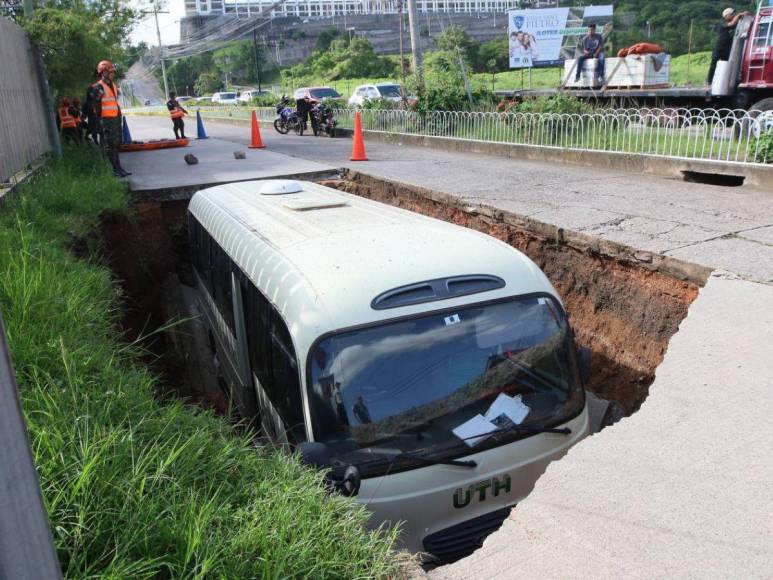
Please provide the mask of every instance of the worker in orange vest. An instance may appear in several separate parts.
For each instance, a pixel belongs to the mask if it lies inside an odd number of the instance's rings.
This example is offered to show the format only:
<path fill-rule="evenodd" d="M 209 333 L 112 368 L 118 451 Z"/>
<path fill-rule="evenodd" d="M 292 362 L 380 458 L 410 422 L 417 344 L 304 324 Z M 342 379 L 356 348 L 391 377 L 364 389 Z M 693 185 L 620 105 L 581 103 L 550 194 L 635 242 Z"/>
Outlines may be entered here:
<path fill-rule="evenodd" d="M 119 151 L 122 135 L 122 121 L 120 108 L 118 100 L 119 94 L 117 83 L 115 83 L 116 69 L 111 61 L 103 60 L 98 63 L 96 70 L 99 80 L 91 86 L 95 113 L 101 122 L 102 131 L 101 142 L 106 155 L 112 166 L 115 175 L 119 177 L 125 177 L 132 174 L 123 169 L 120 164 Z"/>
<path fill-rule="evenodd" d="M 185 139 L 184 130 L 184 123 L 183 116 L 189 113 L 179 104 L 176 98 L 176 92 L 169 92 L 169 100 L 166 104 L 170 114 L 173 124 L 173 129 L 176 139 Z"/>
<path fill-rule="evenodd" d="M 67 97 L 63 97 L 57 112 L 58 123 L 65 141 L 74 142 L 78 140 L 77 119 L 73 112 L 74 112 L 69 100 Z"/>

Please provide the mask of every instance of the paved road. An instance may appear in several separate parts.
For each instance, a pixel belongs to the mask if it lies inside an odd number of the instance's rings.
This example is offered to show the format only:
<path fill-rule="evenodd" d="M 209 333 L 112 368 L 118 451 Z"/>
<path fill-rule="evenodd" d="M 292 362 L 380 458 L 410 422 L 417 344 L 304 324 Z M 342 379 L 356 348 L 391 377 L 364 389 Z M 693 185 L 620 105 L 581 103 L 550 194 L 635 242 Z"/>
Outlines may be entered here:
<path fill-rule="evenodd" d="M 269 150 L 338 167 L 350 167 L 374 175 L 453 194 L 471 202 L 483 203 L 568 229 L 588 233 L 643 250 L 665 254 L 702 265 L 729 271 L 753 281 L 773 282 L 773 193 L 746 187 L 736 188 L 699 184 L 600 169 L 557 165 L 370 142 L 366 144 L 370 162 L 348 162 L 352 143 L 347 139 L 283 136 L 264 130 L 262 136 Z M 158 117 L 132 117 L 130 123 L 134 139 L 171 136 L 171 121 Z M 249 128 L 207 121 L 206 128 L 210 136 L 245 144 L 249 141 Z M 188 120 L 189 133 L 194 133 L 195 124 Z"/>

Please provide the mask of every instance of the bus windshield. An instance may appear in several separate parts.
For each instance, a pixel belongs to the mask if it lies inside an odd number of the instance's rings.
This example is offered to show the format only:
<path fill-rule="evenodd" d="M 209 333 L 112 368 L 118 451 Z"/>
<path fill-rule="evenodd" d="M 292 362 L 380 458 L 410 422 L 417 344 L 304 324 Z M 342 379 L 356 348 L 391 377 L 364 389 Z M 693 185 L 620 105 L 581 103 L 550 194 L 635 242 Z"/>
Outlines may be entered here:
<path fill-rule="evenodd" d="M 322 339 L 309 355 L 309 395 L 314 439 L 327 445 L 335 467 L 349 464 L 374 466 L 364 476 L 380 470 L 395 470 L 395 466 L 379 464 L 378 458 L 413 451 L 447 457 L 466 455 L 511 441 L 518 431 L 509 437 L 485 435 L 506 426 L 537 427 L 562 424 L 580 412 L 584 403 L 571 334 L 561 306 L 549 296 L 533 296 L 445 311 L 337 334 Z"/>

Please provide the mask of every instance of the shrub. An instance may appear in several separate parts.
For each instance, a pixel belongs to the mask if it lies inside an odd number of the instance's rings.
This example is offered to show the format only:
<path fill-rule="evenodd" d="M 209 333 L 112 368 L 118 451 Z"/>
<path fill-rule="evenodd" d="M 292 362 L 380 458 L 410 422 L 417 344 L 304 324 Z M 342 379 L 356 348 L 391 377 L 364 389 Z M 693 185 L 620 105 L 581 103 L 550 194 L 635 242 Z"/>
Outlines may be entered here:
<path fill-rule="evenodd" d="M 756 139 L 755 146 L 755 161 L 762 163 L 773 163 L 773 130 L 764 133 L 758 138 Z"/>

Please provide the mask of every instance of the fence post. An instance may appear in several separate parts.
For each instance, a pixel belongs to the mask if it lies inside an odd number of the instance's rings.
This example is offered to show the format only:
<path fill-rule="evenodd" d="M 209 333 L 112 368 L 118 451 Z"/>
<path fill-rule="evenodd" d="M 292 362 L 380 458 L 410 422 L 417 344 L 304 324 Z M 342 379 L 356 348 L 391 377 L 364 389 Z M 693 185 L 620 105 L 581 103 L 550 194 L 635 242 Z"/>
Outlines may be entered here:
<path fill-rule="evenodd" d="M 61 578 L 59 562 L 53 546 L 47 515 L 43 504 L 37 472 L 31 454 L 6 338 L 2 317 L 0 312 L 0 442 L 0 514 L 0 578 L 12 578 L 16 580 L 45 580 Z"/>
<path fill-rule="evenodd" d="M 43 105 L 47 110 L 46 118 L 52 151 L 56 157 L 62 157 L 62 149 L 54 111 L 54 106 L 51 97 L 44 63 L 39 50 L 30 38 L 30 45 L 32 46 L 33 58 L 40 88 L 41 97 Z"/>

